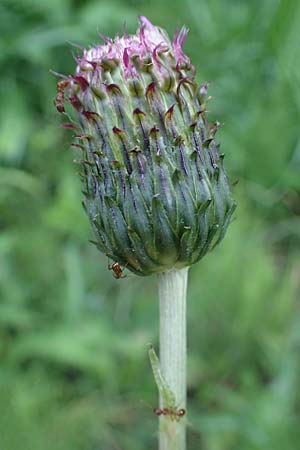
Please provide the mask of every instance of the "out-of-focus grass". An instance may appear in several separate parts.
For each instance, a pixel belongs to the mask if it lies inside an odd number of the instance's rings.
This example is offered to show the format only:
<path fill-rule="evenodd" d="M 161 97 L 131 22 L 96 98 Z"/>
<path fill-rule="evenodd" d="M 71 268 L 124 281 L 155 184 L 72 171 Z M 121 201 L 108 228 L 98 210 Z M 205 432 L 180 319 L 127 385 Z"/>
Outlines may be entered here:
<path fill-rule="evenodd" d="M 156 447 L 156 421 L 151 409 L 157 401 L 146 352 L 148 342 L 157 343 L 158 319 L 155 279 L 141 279 L 131 276 L 116 282 L 107 270 L 107 261 L 87 242 L 91 232 L 80 205 L 80 185 L 68 146 L 71 139 L 58 127 L 59 119 L 53 106 L 56 80 L 49 73 L 49 68 L 71 74 L 75 65 L 66 39 L 84 45 L 98 41 L 97 31 L 113 36 L 125 23 L 129 32 L 136 30 L 136 16 L 142 13 L 171 32 L 184 22 L 191 30 L 185 47 L 197 68 L 199 81 L 211 80 L 211 116 L 225 123 L 219 135 L 232 181 L 240 180 L 235 190 L 239 205 L 232 225 L 222 245 L 190 271 L 189 310 L 189 450 L 288 450 L 298 448 L 300 438 L 299 425 L 300 321 L 299 298 L 300 223 L 299 130 L 300 100 L 300 54 L 299 35 L 300 5 L 297 0 L 241 1 L 202 0 L 142 1 L 3 0 L 0 4 L 0 56 L 1 72 L 0 95 L 0 355 L 0 430 L 1 450 L 142 450 Z"/>

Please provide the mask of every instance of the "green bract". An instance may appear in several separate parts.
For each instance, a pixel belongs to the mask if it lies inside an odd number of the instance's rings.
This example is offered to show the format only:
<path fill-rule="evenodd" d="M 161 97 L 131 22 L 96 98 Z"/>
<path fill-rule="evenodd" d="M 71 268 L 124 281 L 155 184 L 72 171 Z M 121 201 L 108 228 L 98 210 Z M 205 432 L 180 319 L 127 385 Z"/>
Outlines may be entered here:
<path fill-rule="evenodd" d="M 92 225 L 97 247 L 112 259 L 139 275 L 147 275 L 191 265 L 198 261 L 223 238 L 235 207 L 223 166 L 224 155 L 220 155 L 214 137 L 220 123 L 207 123 L 205 101 L 208 84 L 198 86 L 194 78 L 194 68 L 182 49 L 187 32 L 185 28 L 176 33 L 172 43 L 163 30 L 154 26 L 142 16 L 137 34 L 112 40 L 104 38 L 105 44 L 86 50 L 77 58 L 78 64 L 76 74 L 60 81 L 57 99 L 57 106 L 60 112 L 65 113 L 65 104 L 72 104 L 75 115 L 65 127 L 77 127 L 75 146 L 81 150 L 82 179 L 84 186 L 85 208 Z"/>

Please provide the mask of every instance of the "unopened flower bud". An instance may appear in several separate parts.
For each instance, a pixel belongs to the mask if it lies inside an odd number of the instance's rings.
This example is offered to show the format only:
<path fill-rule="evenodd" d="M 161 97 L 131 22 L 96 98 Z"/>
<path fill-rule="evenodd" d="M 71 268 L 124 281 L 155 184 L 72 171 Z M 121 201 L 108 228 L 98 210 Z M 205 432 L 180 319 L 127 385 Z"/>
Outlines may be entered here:
<path fill-rule="evenodd" d="M 105 38 L 105 44 L 85 50 L 77 59 L 78 63 L 75 75 L 63 78 L 59 85 L 56 108 L 65 115 L 68 102 L 73 111 L 65 128 L 71 128 L 73 123 L 77 124 L 75 144 L 81 153 L 81 175 L 84 188 L 85 208 L 92 225 L 97 247 L 114 261 L 125 266 L 137 275 L 147 275 L 192 265 L 198 261 L 223 238 L 235 207 L 223 166 L 223 155 L 220 156 L 214 137 L 221 123 L 209 123 L 206 114 L 206 99 L 208 84 L 196 85 L 194 67 L 182 48 L 188 31 L 184 26 L 170 41 L 165 31 L 153 25 L 145 18 L 141 16 L 139 29 L 136 34 L 117 37 L 113 40 Z"/>

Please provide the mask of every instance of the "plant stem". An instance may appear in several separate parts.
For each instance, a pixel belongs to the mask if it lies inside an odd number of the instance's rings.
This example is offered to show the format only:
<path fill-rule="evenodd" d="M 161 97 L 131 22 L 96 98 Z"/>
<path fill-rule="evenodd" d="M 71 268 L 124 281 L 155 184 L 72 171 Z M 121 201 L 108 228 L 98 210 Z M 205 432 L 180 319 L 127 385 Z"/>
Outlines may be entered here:
<path fill-rule="evenodd" d="M 174 269 L 168 272 L 163 273 L 158 276 L 160 307 L 160 365 L 162 374 L 171 389 L 175 395 L 177 408 L 186 408 L 186 294 L 187 288 L 188 268 Z M 159 434 L 159 450 L 186 450 L 185 422 L 185 418 L 181 418 L 179 421 L 173 420 L 167 416 L 161 415 L 159 419 L 160 423 Z M 161 396 L 160 397 L 160 408 L 164 407 Z"/>

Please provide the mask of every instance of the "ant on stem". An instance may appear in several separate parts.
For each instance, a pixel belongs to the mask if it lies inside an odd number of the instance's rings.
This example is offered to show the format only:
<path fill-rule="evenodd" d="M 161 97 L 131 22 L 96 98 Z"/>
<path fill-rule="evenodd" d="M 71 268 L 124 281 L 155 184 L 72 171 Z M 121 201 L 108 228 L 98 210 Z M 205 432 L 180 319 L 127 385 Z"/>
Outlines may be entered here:
<path fill-rule="evenodd" d="M 155 415 L 159 416 L 163 415 L 165 416 L 169 416 L 172 421 L 174 420 L 178 421 L 184 416 L 186 412 L 185 409 L 182 408 L 177 410 L 172 408 L 162 408 L 164 409 L 159 408 L 155 408 L 153 411 Z"/>

